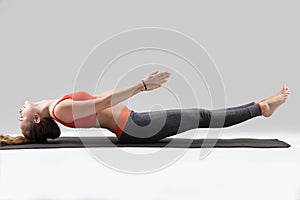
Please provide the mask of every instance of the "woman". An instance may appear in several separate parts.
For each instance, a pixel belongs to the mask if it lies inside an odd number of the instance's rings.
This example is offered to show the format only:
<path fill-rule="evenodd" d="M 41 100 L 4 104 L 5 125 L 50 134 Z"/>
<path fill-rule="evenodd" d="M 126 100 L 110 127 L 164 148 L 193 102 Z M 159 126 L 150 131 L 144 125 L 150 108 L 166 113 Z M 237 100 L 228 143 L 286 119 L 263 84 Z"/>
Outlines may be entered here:
<path fill-rule="evenodd" d="M 58 122 L 68 127 L 77 128 L 106 128 L 115 133 L 120 142 L 154 142 L 167 137 L 195 128 L 219 128 L 232 126 L 258 116 L 270 117 L 277 108 L 286 101 L 291 91 L 284 85 L 280 91 L 273 95 L 263 99 L 239 106 L 230 108 L 214 110 L 209 110 L 197 108 L 164 110 L 148 112 L 136 112 L 119 103 L 143 91 L 150 91 L 160 87 L 170 76 L 170 72 L 161 72 L 155 71 L 136 84 L 126 88 L 111 90 L 95 96 L 92 96 L 85 92 L 81 91 L 68 94 L 58 99 L 43 100 L 35 103 L 27 101 L 19 110 L 20 117 L 19 124 L 21 130 L 24 136 L 13 137 L 5 135 L 1 135 L 0 139 L 2 144 L 42 143 L 46 143 L 48 137 L 54 139 L 60 136 L 60 129 L 56 122 Z M 210 123 L 213 117 L 216 123 Z"/>

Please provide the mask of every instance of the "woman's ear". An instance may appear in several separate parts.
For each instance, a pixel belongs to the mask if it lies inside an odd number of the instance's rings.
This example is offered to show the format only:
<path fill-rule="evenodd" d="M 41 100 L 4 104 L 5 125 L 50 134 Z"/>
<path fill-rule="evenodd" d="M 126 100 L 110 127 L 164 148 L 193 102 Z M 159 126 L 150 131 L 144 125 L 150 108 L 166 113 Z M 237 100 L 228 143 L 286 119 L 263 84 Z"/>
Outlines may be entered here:
<path fill-rule="evenodd" d="M 39 122 L 40 124 L 41 119 L 39 115 L 37 114 L 35 114 L 34 117 L 34 122 L 38 124 Z"/>

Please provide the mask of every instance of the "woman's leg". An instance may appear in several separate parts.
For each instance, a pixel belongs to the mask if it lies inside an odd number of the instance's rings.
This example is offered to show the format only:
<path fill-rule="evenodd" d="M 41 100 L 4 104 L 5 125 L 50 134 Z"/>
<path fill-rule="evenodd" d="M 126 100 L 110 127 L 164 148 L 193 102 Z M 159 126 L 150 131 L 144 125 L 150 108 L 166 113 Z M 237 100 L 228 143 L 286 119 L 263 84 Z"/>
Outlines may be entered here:
<path fill-rule="evenodd" d="M 219 128 L 232 126 L 261 115 L 261 109 L 259 104 L 250 103 L 252 104 L 225 109 L 210 110 L 198 108 L 178 109 L 163 110 L 147 112 L 136 112 L 132 111 L 125 127 L 123 133 L 119 139 L 120 142 L 130 142 L 134 143 L 153 142 L 157 141 L 166 137 L 172 136 L 196 128 Z"/>
<path fill-rule="evenodd" d="M 239 106 L 231 107 L 226 108 L 216 109 L 216 111 L 219 110 L 233 110 L 241 108 L 243 108 L 254 105 L 255 103 L 256 102 L 253 102 L 245 104 Z"/>

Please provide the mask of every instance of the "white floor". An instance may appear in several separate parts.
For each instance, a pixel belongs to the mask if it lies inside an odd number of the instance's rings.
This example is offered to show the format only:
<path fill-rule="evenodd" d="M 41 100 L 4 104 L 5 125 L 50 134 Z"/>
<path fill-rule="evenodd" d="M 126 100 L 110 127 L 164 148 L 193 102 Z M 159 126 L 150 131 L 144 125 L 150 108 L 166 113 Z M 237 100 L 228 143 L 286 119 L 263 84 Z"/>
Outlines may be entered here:
<path fill-rule="evenodd" d="M 151 173 L 135 174 L 125 173 L 111 168 L 96 159 L 89 150 L 82 148 L 14 150 L 6 150 L 0 151 L 0 199 L 28 199 L 59 200 L 74 199 L 78 200 L 115 199 L 145 200 L 162 199 L 215 200 L 219 199 L 242 200 L 264 200 L 268 199 L 277 200 L 300 200 L 300 134 L 295 132 L 283 133 L 240 133 L 222 132 L 222 138 L 252 137 L 257 138 L 277 138 L 288 142 L 293 147 L 283 149 L 215 148 L 205 159 L 199 159 L 200 149 L 189 149 L 175 162 L 161 169 Z M 146 154 L 160 149 L 140 148 L 121 148 L 122 151 Z M 64 132 L 61 136 L 71 136 L 76 134 L 69 132 Z M 188 137 L 189 133 L 183 133 L 180 137 Z M 177 149 L 168 149 L 171 153 Z"/>

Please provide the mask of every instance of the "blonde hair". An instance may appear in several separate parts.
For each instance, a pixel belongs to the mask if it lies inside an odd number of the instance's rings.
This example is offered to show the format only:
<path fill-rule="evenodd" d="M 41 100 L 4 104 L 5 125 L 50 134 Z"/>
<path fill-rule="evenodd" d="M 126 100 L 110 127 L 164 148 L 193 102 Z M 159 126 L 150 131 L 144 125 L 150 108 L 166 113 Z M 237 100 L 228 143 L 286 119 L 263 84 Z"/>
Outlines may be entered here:
<path fill-rule="evenodd" d="M 30 141 L 26 138 L 23 136 L 13 136 L 2 134 L 0 134 L 0 145 L 2 146 L 6 145 L 10 145 L 23 144 L 30 143 Z"/>
<path fill-rule="evenodd" d="M 39 124 L 37 124 L 32 122 L 29 128 L 30 134 L 25 136 L 13 136 L 2 134 L 0 134 L 0 146 L 9 145 L 13 145 L 31 143 L 47 143 L 47 138 L 52 139 L 58 138 L 60 136 L 61 132 L 59 127 L 55 121 L 51 118 L 43 118 Z"/>

